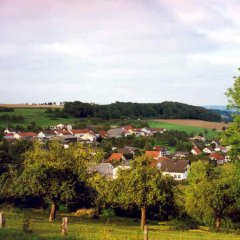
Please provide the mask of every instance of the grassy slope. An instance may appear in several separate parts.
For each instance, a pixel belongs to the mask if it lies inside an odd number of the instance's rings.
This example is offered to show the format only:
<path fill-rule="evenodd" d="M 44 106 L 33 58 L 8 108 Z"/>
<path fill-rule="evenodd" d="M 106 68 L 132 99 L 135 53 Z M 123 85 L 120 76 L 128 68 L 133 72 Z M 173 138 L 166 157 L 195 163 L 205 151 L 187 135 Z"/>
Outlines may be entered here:
<path fill-rule="evenodd" d="M 184 131 L 188 133 L 188 134 L 193 133 L 197 134 L 201 132 L 204 133 L 204 128 L 197 127 L 191 126 L 186 126 L 175 124 L 162 122 L 150 121 L 149 124 L 150 127 L 155 128 L 166 128 L 168 130 L 173 130 Z M 218 135 L 219 133 L 220 132 L 213 131 L 208 129 L 207 132 L 208 130 L 207 136 L 210 137 L 214 137 Z"/>
<path fill-rule="evenodd" d="M 61 123 L 65 124 L 66 123 L 74 123 L 76 119 L 77 118 L 65 118 L 51 119 L 51 117 L 46 113 L 46 109 L 28 108 L 18 108 L 13 112 L 0 112 L 0 115 L 23 115 L 25 119 L 24 123 L 12 123 L 10 122 L 11 125 L 21 125 L 25 127 L 31 123 L 32 121 L 36 122 L 37 126 L 44 127 L 46 127 L 54 125 Z M 6 127 L 6 123 L 0 122 L 0 126 Z"/>
<path fill-rule="evenodd" d="M 140 230 L 139 223 L 131 219 L 115 217 L 113 218 L 102 218 L 99 220 L 86 219 L 77 217 L 69 216 L 69 239 L 94 240 L 138 240 L 143 239 L 143 232 Z M 15 240 L 51 239 L 62 239 L 60 227 L 61 223 L 61 217 L 66 215 L 59 216 L 53 223 L 49 223 L 48 220 L 47 213 L 30 212 L 32 225 L 32 233 L 24 233 L 22 230 L 23 216 L 23 212 L 14 213 L 6 212 L 6 229 L 0 229 L 0 239 Z M 200 230 L 180 232 L 182 231 L 171 231 L 166 224 L 159 224 L 153 225 L 149 224 L 149 240 L 159 240 L 157 239 L 171 240 L 227 240 L 231 239 L 240 240 L 240 236 L 236 235 L 237 234 L 215 233 Z"/>

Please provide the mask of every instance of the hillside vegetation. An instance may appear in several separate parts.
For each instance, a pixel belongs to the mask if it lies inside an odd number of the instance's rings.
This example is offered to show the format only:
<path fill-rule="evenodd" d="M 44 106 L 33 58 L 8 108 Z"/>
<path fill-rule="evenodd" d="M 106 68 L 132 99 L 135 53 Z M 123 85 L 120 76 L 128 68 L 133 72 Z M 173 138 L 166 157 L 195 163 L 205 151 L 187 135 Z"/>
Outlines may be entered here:
<path fill-rule="evenodd" d="M 92 104 L 76 101 L 74 102 L 66 102 L 64 105 L 63 114 L 71 115 L 71 116 L 83 118 L 86 117 L 96 117 L 105 119 L 120 118 L 127 118 L 125 117 L 134 118 L 157 118 L 180 119 L 197 119 L 209 121 L 221 121 L 221 116 L 218 114 L 202 107 L 194 106 L 176 102 L 150 103 L 143 103 L 121 102 L 116 102 L 111 104 L 105 105 Z"/>

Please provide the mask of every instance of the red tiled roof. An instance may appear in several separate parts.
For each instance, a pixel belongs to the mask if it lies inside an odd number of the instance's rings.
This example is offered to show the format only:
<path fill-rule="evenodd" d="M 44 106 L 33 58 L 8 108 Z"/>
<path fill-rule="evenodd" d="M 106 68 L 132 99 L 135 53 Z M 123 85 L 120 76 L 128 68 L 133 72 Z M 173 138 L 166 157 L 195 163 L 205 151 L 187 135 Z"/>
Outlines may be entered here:
<path fill-rule="evenodd" d="M 62 129 L 64 130 L 56 130 L 57 134 L 68 135 L 72 135 L 68 130 Z"/>
<path fill-rule="evenodd" d="M 110 162 L 114 160 L 119 161 L 122 159 L 123 155 L 122 153 L 112 153 L 110 157 L 107 159 L 109 163 Z"/>
<path fill-rule="evenodd" d="M 99 133 L 100 136 L 105 137 L 107 136 L 107 132 L 103 130 L 100 130 Z"/>
<path fill-rule="evenodd" d="M 5 136 L 11 137 L 15 135 L 12 133 L 7 133 L 6 132 Z"/>
<path fill-rule="evenodd" d="M 37 136 L 37 134 L 33 132 L 18 132 L 18 136 L 19 135 L 22 137 L 32 137 Z"/>
<path fill-rule="evenodd" d="M 148 156 L 154 158 L 158 158 L 158 157 L 160 153 L 159 151 L 146 151 L 145 154 L 145 156 Z"/>
<path fill-rule="evenodd" d="M 89 133 L 90 134 L 95 135 L 94 132 L 88 129 L 74 129 L 70 131 L 74 134 L 85 134 Z"/>
<path fill-rule="evenodd" d="M 203 152 L 197 147 L 195 147 L 191 150 L 194 150 L 197 154 L 201 154 Z"/>
<path fill-rule="evenodd" d="M 209 158 L 216 160 L 224 160 L 225 158 L 223 155 L 217 152 L 213 152 L 215 153 L 211 153 L 209 156 Z"/>
<path fill-rule="evenodd" d="M 131 130 L 133 131 L 133 127 L 130 125 L 125 125 L 127 126 L 123 126 L 124 130 L 128 131 Z"/>

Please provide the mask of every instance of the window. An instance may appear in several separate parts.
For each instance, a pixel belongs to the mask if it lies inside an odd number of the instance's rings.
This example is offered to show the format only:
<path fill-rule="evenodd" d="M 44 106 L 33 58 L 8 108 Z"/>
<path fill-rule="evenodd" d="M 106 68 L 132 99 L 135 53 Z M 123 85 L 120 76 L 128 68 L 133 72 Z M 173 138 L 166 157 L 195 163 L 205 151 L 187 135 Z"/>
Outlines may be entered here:
<path fill-rule="evenodd" d="M 174 178 L 177 178 L 177 174 L 174 174 Z"/>
<path fill-rule="evenodd" d="M 178 179 L 181 179 L 181 175 L 178 175 Z"/>

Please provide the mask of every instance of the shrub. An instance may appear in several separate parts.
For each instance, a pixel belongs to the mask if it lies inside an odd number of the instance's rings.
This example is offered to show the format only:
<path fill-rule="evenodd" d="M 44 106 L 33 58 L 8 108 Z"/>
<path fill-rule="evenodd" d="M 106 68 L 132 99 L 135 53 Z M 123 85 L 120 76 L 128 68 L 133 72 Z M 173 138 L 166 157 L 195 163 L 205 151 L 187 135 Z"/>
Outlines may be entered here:
<path fill-rule="evenodd" d="M 198 227 L 198 226 L 197 222 L 191 219 L 175 219 L 170 222 L 171 228 L 171 230 L 181 230 L 181 231 L 193 229 L 197 229 Z"/>
<path fill-rule="evenodd" d="M 107 209 L 103 209 L 102 212 L 102 216 L 109 217 L 114 217 L 115 215 L 115 210 L 111 208 L 105 208 Z"/>

